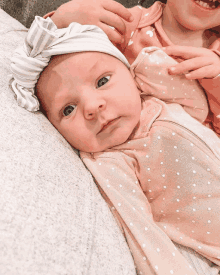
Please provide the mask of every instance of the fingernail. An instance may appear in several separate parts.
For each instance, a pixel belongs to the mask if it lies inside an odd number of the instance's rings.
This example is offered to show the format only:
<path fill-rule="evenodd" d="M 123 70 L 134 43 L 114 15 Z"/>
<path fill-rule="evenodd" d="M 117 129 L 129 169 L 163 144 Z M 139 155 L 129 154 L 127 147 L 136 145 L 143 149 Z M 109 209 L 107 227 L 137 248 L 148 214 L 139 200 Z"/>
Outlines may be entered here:
<path fill-rule="evenodd" d="M 191 76 L 191 74 L 185 74 L 185 78 L 186 76 L 187 78 Z"/>
<path fill-rule="evenodd" d="M 130 22 L 134 20 L 134 17 L 131 15 L 129 18 L 129 20 Z"/>

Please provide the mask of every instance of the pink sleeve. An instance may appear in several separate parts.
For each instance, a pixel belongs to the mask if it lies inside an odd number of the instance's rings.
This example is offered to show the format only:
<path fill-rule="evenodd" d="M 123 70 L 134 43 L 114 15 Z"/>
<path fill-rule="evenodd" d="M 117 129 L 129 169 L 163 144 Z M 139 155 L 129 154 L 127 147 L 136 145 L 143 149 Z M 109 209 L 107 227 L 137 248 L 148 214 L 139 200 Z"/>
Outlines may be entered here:
<path fill-rule="evenodd" d="M 167 68 L 178 63 L 173 58 L 169 56 L 158 47 L 147 47 L 142 50 L 139 54 L 137 58 L 133 63 L 130 68 L 132 76 L 133 76 L 139 89 L 140 89 L 142 94 L 151 95 L 162 100 L 167 103 L 177 103 L 181 105 L 187 113 L 202 123 L 204 122 L 207 117 L 208 113 L 208 105 L 207 101 L 206 96 L 203 90 L 196 80 L 191 81 L 187 79 L 181 75 L 174 75 L 172 76 L 167 73 Z"/>
<path fill-rule="evenodd" d="M 186 260 L 176 248 L 169 238 L 156 224 L 153 220 L 150 205 L 146 197 L 141 188 L 135 172 L 136 160 L 119 152 L 115 151 L 114 154 L 110 152 L 98 153 L 93 159 L 89 153 L 81 154 L 82 159 L 95 178 L 98 185 L 110 207 L 114 207 L 115 216 L 119 221 L 131 250 L 138 270 L 140 274 L 149 274 L 168 275 L 173 274 L 186 275 L 184 274 L 192 275 L 196 274 L 189 266 Z"/>
<path fill-rule="evenodd" d="M 203 79 L 199 80 L 200 83 L 205 90 L 206 92 L 210 108 L 210 113 L 208 117 L 208 118 L 211 122 L 212 125 L 214 129 L 217 134 L 220 134 L 220 75 L 218 75 L 218 76 L 212 79 Z M 220 51 L 216 50 L 213 50 L 216 54 L 220 56 Z"/>

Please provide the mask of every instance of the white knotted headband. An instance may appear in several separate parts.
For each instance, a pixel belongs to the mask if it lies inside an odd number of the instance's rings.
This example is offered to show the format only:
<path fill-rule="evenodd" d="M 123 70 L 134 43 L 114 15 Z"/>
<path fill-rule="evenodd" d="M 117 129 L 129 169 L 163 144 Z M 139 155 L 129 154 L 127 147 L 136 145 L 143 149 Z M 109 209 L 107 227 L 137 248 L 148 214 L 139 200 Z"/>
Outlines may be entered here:
<path fill-rule="evenodd" d="M 57 27 L 49 17 L 46 19 L 36 16 L 29 30 L 23 46 L 18 48 L 15 52 L 11 60 L 11 68 L 12 74 L 11 87 L 15 93 L 19 105 L 32 112 L 38 111 L 40 105 L 38 100 L 34 93 L 35 93 L 35 86 L 40 76 L 40 74 L 50 61 L 51 56 L 70 53 L 91 51 L 100 52 L 112 55 L 120 60 L 129 68 L 129 63 L 125 57 L 110 41 L 107 36 L 99 27 L 92 25 L 82 25 L 78 23 L 71 23 L 68 28 L 58 29 Z"/>

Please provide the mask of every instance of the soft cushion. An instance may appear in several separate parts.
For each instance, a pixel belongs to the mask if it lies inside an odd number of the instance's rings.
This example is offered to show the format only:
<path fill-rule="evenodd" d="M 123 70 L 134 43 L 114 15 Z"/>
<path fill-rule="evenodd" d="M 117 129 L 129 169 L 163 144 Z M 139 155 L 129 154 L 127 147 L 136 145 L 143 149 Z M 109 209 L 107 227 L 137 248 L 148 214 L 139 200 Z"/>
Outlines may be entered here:
<path fill-rule="evenodd" d="M 18 106 L 13 93 L 10 89 L 8 84 L 10 77 L 9 60 L 15 48 L 22 43 L 27 31 L 24 26 L 0 9 L 0 134 L 0 247 L 0 274 L 40 275 L 45 274 L 58 275 L 64 274 L 125 275 L 132 275 L 136 274 L 133 260 L 125 240 L 108 207 L 98 191 L 91 175 L 73 149 L 41 113 L 31 113 Z"/>

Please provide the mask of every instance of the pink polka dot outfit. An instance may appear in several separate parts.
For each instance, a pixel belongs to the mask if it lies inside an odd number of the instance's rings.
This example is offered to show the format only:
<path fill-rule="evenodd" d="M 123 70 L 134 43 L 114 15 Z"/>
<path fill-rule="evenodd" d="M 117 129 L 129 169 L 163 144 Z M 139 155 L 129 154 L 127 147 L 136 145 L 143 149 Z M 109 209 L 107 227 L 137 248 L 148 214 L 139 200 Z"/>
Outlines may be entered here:
<path fill-rule="evenodd" d="M 98 186 L 103 196 L 109 205 L 119 224 L 126 238 L 134 258 L 139 274 L 175 274 L 182 275 L 197 274 L 194 270 L 175 247 L 172 241 L 191 248 L 220 266 L 220 214 L 220 140 L 214 132 L 200 123 L 204 118 L 202 106 L 205 101 L 203 97 L 199 96 L 202 89 L 197 87 L 197 82 L 185 81 L 186 89 L 195 89 L 196 101 L 201 110 L 194 108 L 191 100 L 182 98 L 176 92 L 176 99 L 179 104 L 170 102 L 167 103 L 149 95 L 149 81 L 146 67 L 150 64 L 160 63 L 160 71 L 165 65 L 163 51 L 152 48 L 143 49 L 131 67 L 131 71 L 138 86 L 140 86 L 142 102 L 142 110 L 140 120 L 127 142 L 99 153 L 80 153 L 82 159 L 95 178 Z M 170 83 L 176 83 L 171 87 L 178 87 L 183 80 L 176 75 Z M 165 62 L 172 62 L 170 56 Z M 164 79 L 172 76 L 164 75 Z"/>
<path fill-rule="evenodd" d="M 142 49 L 149 46 L 164 47 L 169 46 L 173 44 L 167 36 L 162 26 L 162 16 L 165 5 L 157 0 L 151 7 L 147 9 L 143 7 L 139 6 L 134 7 L 129 9 L 132 14 L 134 18 L 133 22 L 129 23 L 125 21 L 126 27 L 125 41 L 120 49 L 125 56 L 128 60 L 130 64 L 134 61 Z M 210 112 L 207 119 L 204 123 L 209 127 L 215 130 L 216 133 L 220 134 L 220 95 L 219 91 L 220 83 L 220 77 L 217 77 L 213 79 L 205 79 L 199 80 L 200 84 L 206 92 L 206 93 L 210 107 Z M 220 55 L 220 41 L 213 32 L 207 30 L 207 36 L 211 36 L 214 41 L 209 48 L 217 54 Z M 179 58 L 177 61 L 180 62 L 183 60 Z M 157 98 L 158 96 L 156 93 L 155 95 Z"/>

